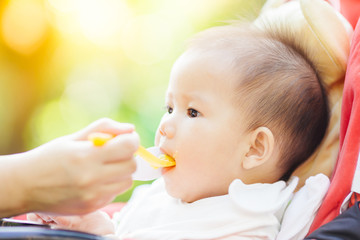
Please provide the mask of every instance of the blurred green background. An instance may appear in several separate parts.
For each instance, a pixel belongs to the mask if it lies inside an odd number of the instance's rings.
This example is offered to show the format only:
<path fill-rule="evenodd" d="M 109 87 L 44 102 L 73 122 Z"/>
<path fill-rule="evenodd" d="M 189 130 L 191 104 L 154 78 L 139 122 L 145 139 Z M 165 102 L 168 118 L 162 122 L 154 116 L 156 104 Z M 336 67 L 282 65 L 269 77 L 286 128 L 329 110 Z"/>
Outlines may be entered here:
<path fill-rule="evenodd" d="M 77 131 L 98 118 L 109 117 L 121 122 L 130 122 L 134 124 L 141 138 L 142 145 L 148 147 L 153 145 L 153 139 L 160 119 L 164 111 L 164 96 L 171 67 L 176 58 L 183 52 L 186 40 L 197 32 L 212 26 L 221 25 L 240 16 L 256 16 L 265 0 L 72 0 L 0 0 L 0 154 L 9 154 L 26 151 L 57 137 Z M 117 198 L 126 202 L 130 192 Z"/>

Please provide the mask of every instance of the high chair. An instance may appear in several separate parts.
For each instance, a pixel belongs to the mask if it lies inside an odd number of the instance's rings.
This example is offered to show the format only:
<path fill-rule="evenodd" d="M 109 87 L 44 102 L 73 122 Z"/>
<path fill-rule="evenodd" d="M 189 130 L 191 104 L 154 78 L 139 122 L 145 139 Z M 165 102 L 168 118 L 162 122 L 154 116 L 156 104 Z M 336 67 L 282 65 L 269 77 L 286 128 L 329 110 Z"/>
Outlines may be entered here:
<path fill-rule="evenodd" d="M 360 213 L 358 210 L 358 201 L 360 201 L 360 156 L 359 152 L 360 148 L 360 107 L 359 103 L 360 85 L 360 18 L 359 20 L 352 39 L 347 71 L 346 73 L 342 106 L 340 132 L 340 149 L 338 158 L 329 190 L 309 231 L 312 232 L 321 226 L 327 223 L 321 233 L 326 238 L 330 232 L 340 231 L 343 229 L 338 229 L 341 221 L 345 224 L 351 224 L 352 221 L 357 219 L 359 225 Z M 342 217 L 332 220 L 341 213 L 348 214 L 345 210 L 356 204 L 357 210 L 353 209 L 352 216 Z M 360 239 L 360 233 L 354 238 L 349 235 L 337 239 Z M 360 232 L 357 228 L 356 232 Z M 345 235 L 345 230 L 342 231 Z"/>
<path fill-rule="evenodd" d="M 340 214 L 341 209 L 346 209 L 348 205 L 354 204 L 356 193 L 360 193 L 360 161 L 358 161 L 360 145 L 360 109 L 358 97 L 360 97 L 360 47 L 360 22 L 355 32 L 350 48 L 350 42 L 352 35 L 352 26 L 329 5 L 321 0 L 302 0 L 298 3 L 285 5 L 286 0 L 268 0 L 263 10 L 259 17 L 276 24 L 281 23 L 283 27 L 293 29 L 294 34 L 305 36 L 304 47 L 310 46 L 315 52 L 312 58 L 319 70 L 319 75 L 328 90 L 331 112 L 330 124 L 326 136 L 317 151 L 302 165 L 292 174 L 299 177 L 299 187 L 283 216 L 280 231 L 277 240 L 287 240 L 304 239 L 306 235 L 333 219 Z M 94 235 L 70 231 L 55 230 L 35 227 L 0 227 L 0 239 L 92 239 L 105 240 L 106 238 Z M 122 207 L 117 205 L 111 205 L 103 209 L 110 214 Z M 344 78 L 346 71 L 345 86 L 344 85 Z M 331 184 L 327 179 L 331 177 Z M 356 198 L 360 200 L 360 196 Z"/>

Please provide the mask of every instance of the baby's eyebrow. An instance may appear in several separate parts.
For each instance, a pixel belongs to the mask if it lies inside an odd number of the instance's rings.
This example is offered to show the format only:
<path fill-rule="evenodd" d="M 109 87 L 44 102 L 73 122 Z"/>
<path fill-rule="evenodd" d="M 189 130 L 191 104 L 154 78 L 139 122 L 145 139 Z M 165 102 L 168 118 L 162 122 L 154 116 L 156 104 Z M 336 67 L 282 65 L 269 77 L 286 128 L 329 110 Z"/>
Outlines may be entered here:
<path fill-rule="evenodd" d="M 205 103 L 210 101 L 211 100 L 207 97 L 197 94 L 192 94 L 184 96 L 184 100 L 185 98 L 187 101 L 191 101 L 202 102 L 200 103 L 204 102 L 205 102 Z"/>
<path fill-rule="evenodd" d="M 218 100 L 211 95 L 203 93 L 200 91 L 187 92 L 173 91 L 168 91 L 165 100 L 166 104 L 175 105 L 180 104 L 177 106 L 185 105 L 182 107 L 193 107 L 197 109 L 198 110 L 204 111 L 208 109 L 209 109 L 209 107 L 214 105 Z"/>
<path fill-rule="evenodd" d="M 183 101 L 192 102 L 192 101 L 196 102 L 205 103 L 212 101 L 209 98 L 209 97 L 204 96 L 200 93 L 180 93 L 176 94 L 172 93 L 168 93 L 166 97 L 167 99 L 168 100 L 179 99 Z"/>

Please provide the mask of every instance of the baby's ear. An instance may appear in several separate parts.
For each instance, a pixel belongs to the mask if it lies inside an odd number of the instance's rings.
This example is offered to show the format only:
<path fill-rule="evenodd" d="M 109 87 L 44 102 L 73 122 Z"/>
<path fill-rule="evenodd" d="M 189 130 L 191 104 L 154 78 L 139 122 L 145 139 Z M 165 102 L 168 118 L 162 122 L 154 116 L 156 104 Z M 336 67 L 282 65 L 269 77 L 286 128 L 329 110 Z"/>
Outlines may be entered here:
<path fill-rule="evenodd" d="M 274 137 L 272 132 L 269 128 L 265 127 L 259 127 L 251 133 L 250 140 L 250 148 L 246 155 L 242 164 L 244 169 L 248 170 L 261 165 L 268 161 L 272 156 L 274 149 Z"/>

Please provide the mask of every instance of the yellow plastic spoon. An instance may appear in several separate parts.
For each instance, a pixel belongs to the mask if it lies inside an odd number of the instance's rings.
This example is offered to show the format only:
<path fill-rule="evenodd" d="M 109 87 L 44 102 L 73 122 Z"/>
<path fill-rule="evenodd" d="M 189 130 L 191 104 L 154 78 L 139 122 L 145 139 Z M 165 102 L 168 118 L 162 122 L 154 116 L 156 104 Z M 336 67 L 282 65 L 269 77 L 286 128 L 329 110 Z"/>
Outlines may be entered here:
<path fill-rule="evenodd" d="M 89 134 L 88 139 L 88 140 L 92 142 L 94 146 L 103 146 L 106 142 L 115 137 L 116 136 L 112 134 L 97 132 L 96 132 Z"/>
<path fill-rule="evenodd" d="M 166 167 L 175 166 L 176 164 L 175 160 L 171 157 L 165 154 L 161 154 L 158 158 L 151 153 L 145 148 L 141 146 L 139 146 L 138 150 L 134 153 L 139 156 L 150 164 L 153 168 Z M 93 142 L 94 146 L 101 146 L 105 144 L 106 142 L 115 137 L 115 135 L 105 133 L 95 132 L 93 133 L 92 133 L 88 136 L 88 140 Z"/>
<path fill-rule="evenodd" d="M 176 163 L 174 159 L 168 155 L 162 154 L 158 157 L 156 157 L 142 146 L 139 146 L 139 147 L 135 154 L 136 154 L 148 162 L 154 168 L 164 167 L 168 167 L 176 165 Z"/>

